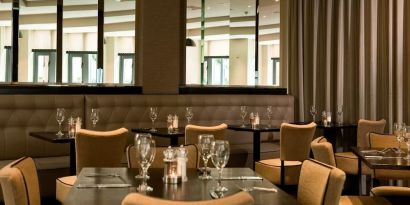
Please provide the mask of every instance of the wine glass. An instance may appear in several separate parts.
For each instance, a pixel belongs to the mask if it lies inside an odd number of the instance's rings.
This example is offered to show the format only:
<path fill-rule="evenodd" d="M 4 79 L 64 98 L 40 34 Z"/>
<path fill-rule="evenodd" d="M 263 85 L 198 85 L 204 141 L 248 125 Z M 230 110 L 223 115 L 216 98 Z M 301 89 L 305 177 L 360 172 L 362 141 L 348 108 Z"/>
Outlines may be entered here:
<path fill-rule="evenodd" d="M 149 139 L 147 138 L 152 139 L 152 135 L 148 133 L 137 133 L 135 136 L 134 141 L 134 145 L 137 150 L 137 144 L 139 143 L 140 139 L 144 138 Z M 138 179 L 143 179 L 145 177 L 147 179 L 149 179 L 149 176 L 146 174 L 145 176 L 143 175 L 141 167 L 140 168 L 140 173 L 134 177 Z M 136 159 L 139 160 L 139 154 L 136 150 Z"/>
<path fill-rule="evenodd" d="M 56 115 L 56 119 L 59 125 L 59 130 L 56 134 L 56 135 L 61 137 L 62 135 L 63 137 L 63 134 L 61 130 L 61 125 L 65 118 L 65 109 L 63 108 L 57 108 Z"/>
<path fill-rule="evenodd" d="M 99 109 L 95 108 L 92 108 L 91 111 L 90 118 L 92 122 L 94 129 L 96 125 L 96 124 L 99 120 Z"/>
<path fill-rule="evenodd" d="M 192 107 L 186 107 L 186 109 L 185 116 L 187 120 L 187 124 L 190 124 L 191 120 L 192 119 L 194 114 L 193 115 L 193 111 Z"/>
<path fill-rule="evenodd" d="M 150 107 L 150 118 L 152 122 L 152 129 L 151 127 L 150 131 L 156 131 L 154 124 L 155 121 L 158 115 L 157 107 Z"/>
<path fill-rule="evenodd" d="M 312 117 L 312 121 L 315 122 L 315 119 L 317 114 L 317 110 L 315 106 L 316 105 L 312 105 L 310 109 L 310 113 Z"/>
<path fill-rule="evenodd" d="M 337 108 L 337 124 L 340 125 L 343 123 L 343 105 L 338 105 Z"/>
<path fill-rule="evenodd" d="M 410 133 L 406 133 L 408 132 L 404 133 L 404 139 L 406 143 L 407 147 L 407 156 L 403 158 L 406 160 L 410 160 Z M 407 127 L 406 131 L 410 130 L 409 129 L 409 127 Z"/>
<path fill-rule="evenodd" d="M 211 150 L 211 157 L 212 161 L 218 172 L 218 180 L 217 187 L 215 187 L 212 191 L 222 193 L 220 192 L 225 192 L 228 190 L 227 188 L 222 186 L 221 181 L 223 168 L 225 167 L 229 159 L 230 153 L 229 142 L 224 140 L 217 140 L 212 143 Z"/>
<path fill-rule="evenodd" d="M 241 111 L 242 125 L 241 127 L 245 127 L 245 118 L 247 114 L 247 106 L 241 106 L 240 109 Z"/>
<path fill-rule="evenodd" d="M 398 147 L 396 151 L 396 153 L 403 153 L 403 151 L 401 149 L 401 144 L 404 140 L 403 135 L 403 128 L 405 133 L 406 131 L 406 127 L 405 129 L 406 125 L 403 123 L 394 123 L 393 127 L 394 129 L 394 134 L 396 137 L 397 142 L 398 140 Z"/>
<path fill-rule="evenodd" d="M 204 180 L 211 179 L 211 176 L 208 175 L 207 167 L 208 161 L 211 156 L 211 149 L 212 143 L 214 140 L 214 136 L 210 134 L 202 134 L 198 136 L 198 145 L 201 156 L 204 162 L 203 175 L 198 177 L 200 179 Z"/>
<path fill-rule="evenodd" d="M 268 106 L 267 109 L 267 115 L 269 122 L 268 121 L 268 126 L 271 127 L 271 119 L 273 115 L 273 111 L 272 106 Z"/>
<path fill-rule="evenodd" d="M 153 161 L 155 157 L 156 152 L 155 145 L 155 141 L 150 137 L 138 137 L 136 140 L 135 145 L 136 151 L 136 155 L 142 170 L 142 184 L 140 184 L 136 189 L 140 192 L 146 192 L 153 191 L 152 187 L 148 186 L 147 181 L 147 171 L 149 167 Z"/>

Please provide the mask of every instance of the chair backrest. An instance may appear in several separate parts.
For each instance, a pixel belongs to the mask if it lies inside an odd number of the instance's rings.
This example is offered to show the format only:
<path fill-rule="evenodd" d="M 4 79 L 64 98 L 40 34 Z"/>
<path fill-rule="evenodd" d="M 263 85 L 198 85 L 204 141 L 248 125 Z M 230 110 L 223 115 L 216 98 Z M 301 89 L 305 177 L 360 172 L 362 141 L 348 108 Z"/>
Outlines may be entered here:
<path fill-rule="evenodd" d="M 187 164 L 187 168 L 197 168 L 198 160 L 199 156 L 198 155 L 198 150 L 196 146 L 197 145 L 188 145 L 184 146 L 188 152 L 187 156 L 188 158 Z M 136 150 L 134 145 L 129 145 L 127 148 L 127 157 L 128 167 L 131 168 L 138 168 L 140 167 L 137 160 L 136 155 Z M 156 147 L 156 155 L 153 162 L 150 167 L 153 168 L 163 168 L 164 166 L 163 157 L 164 159 L 163 152 L 168 147 Z"/>
<path fill-rule="evenodd" d="M 344 172 L 339 169 L 314 160 L 305 160 L 302 165 L 299 181 L 297 199 L 301 204 L 306 205 L 338 205 L 340 197 L 344 184 L 346 176 Z"/>
<path fill-rule="evenodd" d="M 316 123 L 312 122 L 312 123 L 305 125 L 299 125 L 284 123 L 281 124 L 280 133 L 280 160 L 297 161 L 302 161 L 308 159 L 310 151 L 310 144 L 314 135 L 316 128 Z"/>
<path fill-rule="evenodd" d="M 35 164 L 32 158 L 27 157 L 23 157 L 7 165 L 0 170 L 0 180 L 3 193 L 4 200 L 6 205 L 40 205 L 40 195 L 38 178 Z"/>
<path fill-rule="evenodd" d="M 248 193 L 243 191 L 238 193 L 225 197 L 219 199 L 199 201 L 175 201 L 167 200 L 151 197 L 144 195 L 136 193 L 132 193 L 127 195 L 122 201 L 122 205 L 179 205 L 227 205 L 225 204 L 234 205 L 250 205 L 254 204 L 253 197 Z"/>
<path fill-rule="evenodd" d="M 191 125 L 187 125 L 185 128 L 185 144 L 197 144 L 198 142 L 198 135 L 203 134 L 211 134 L 214 136 L 215 140 L 222 140 L 224 139 L 226 135 L 226 131 L 228 126 L 224 123 L 221 124 L 216 126 L 205 126 Z"/>
<path fill-rule="evenodd" d="M 321 162 L 332 166 L 336 166 L 336 163 L 333 150 L 332 144 L 327 141 L 328 140 L 322 136 L 315 139 L 311 142 L 311 147 L 314 157 L 314 159 Z"/>
<path fill-rule="evenodd" d="M 372 132 L 379 133 L 383 133 L 385 128 L 386 122 L 387 121 L 383 119 L 378 121 L 375 121 L 360 119 L 358 123 L 357 134 L 357 146 L 360 147 L 369 147 L 368 134 L 368 133 Z"/>
<path fill-rule="evenodd" d="M 374 133 L 369 133 L 369 147 L 372 148 L 394 148 L 398 147 L 398 143 L 395 135 L 384 134 Z"/>
<path fill-rule="evenodd" d="M 83 167 L 120 167 L 126 146 L 127 136 L 128 130 L 124 128 L 121 128 L 116 130 L 103 132 L 99 131 L 94 131 L 82 129 L 77 132 L 76 141 L 76 155 L 77 175 Z"/>

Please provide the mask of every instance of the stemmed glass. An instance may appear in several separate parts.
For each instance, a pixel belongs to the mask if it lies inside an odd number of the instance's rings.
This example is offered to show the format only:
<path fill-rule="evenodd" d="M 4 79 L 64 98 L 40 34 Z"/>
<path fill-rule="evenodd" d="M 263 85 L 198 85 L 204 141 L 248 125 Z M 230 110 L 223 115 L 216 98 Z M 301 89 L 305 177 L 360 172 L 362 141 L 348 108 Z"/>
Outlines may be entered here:
<path fill-rule="evenodd" d="M 57 108 L 56 115 L 56 119 L 59 125 L 59 130 L 56 134 L 56 135 L 62 137 L 60 136 L 64 136 L 63 135 L 61 128 L 61 125 L 65 118 L 65 109 L 63 108 Z"/>
<path fill-rule="evenodd" d="M 140 192 L 146 192 L 153 191 L 153 188 L 147 185 L 147 171 L 149 167 L 153 161 L 155 157 L 156 151 L 155 146 L 155 142 L 151 137 L 145 137 L 140 136 L 135 139 L 136 156 L 137 158 L 141 167 L 142 173 L 142 184 L 139 185 L 137 189 Z"/>
<path fill-rule="evenodd" d="M 186 107 L 186 109 L 185 116 L 187 120 L 187 124 L 190 124 L 191 120 L 192 119 L 194 114 L 193 115 L 193 111 L 192 107 Z"/>
<path fill-rule="evenodd" d="M 230 152 L 229 143 L 228 141 L 221 140 L 217 140 L 212 143 L 211 152 L 211 157 L 212 161 L 218 172 L 218 180 L 217 187 L 215 187 L 213 191 L 217 193 L 225 192 L 228 190 L 227 188 L 222 186 L 221 181 L 223 168 L 225 167 L 229 159 Z"/>
<path fill-rule="evenodd" d="M 245 127 L 245 118 L 247 114 L 247 106 L 241 106 L 240 109 L 241 111 L 242 125 L 241 127 Z"/>
<path fill-rule="evenodd" d="M 401 149 L 401 144 L 404 140 L 403 136 L 405 135 L 406 131 L 406 127 L 405 123 L 394 123 L 393 127 L 394 129 L 394 134 L 396 137 L 397 142 L 398 140 L 398 147 L 396 151 L 396 153 L 403 153 L 403 151 Z M 403 133 L 404 130 L 404 135 Z"/>
<path fill-rule="evenodd" d="M 99 109 L 95 108 L 91 109 L 90 119 L 91 119 L 94 129 L 96 125 L 96 124 L 99 120 Z"/>
<path fill-rule="evenodd" d="M 312 105 L 310 109 L 310 113 L 312 117 L 312 121 L 315 122 L 315 119 L 317 114 L 317 110 L 315 106 L 316 105 Z"/>
<path fill-rule="evenodd" d="M 208 175 L 207 167 L 208 161 L 211 156 L 211 150 L 212 144 L 214 140 L 214 136 L 210 134 L 202 134 L 198 136 L 198 145 L 201 156 L 204 162 L 203 175 L 198 177 L 200 179 L 204 180 L 211 179 L 211 176 Z"/>
<path fill-rule="evenodd" d="M 268 126 L 271 127 L 271 119 L 273 115 L 273 111 L 272 106 L 268 106 L 267 109 L 267 115 L 269 122 L 268 121 Z"/>
<path fill-rule="evenodd" d="M 135 136 L 134 140 L 134 144 L 135 148 L 137 148 L 136 146 L 138 143 L 140 138 L 147 138 L 152 139 L 152 135 L 148 133 L 137 133 Z M 147 179 L 149 179 L 149 176 L 146 174 L 145 176 L 143 175 L 141 167 L 140 168 L 140 173 L 134 177 L 138 179 L 143 179 L 145 177 Z M 136 152 L 136 159 L 139 160 L 139 159 L 137 151 Z"/>
<path fill-rule="evenodd" d="M 410 160 L 410 132 L 409 135 L 406 131 L 406 133 L 404 133 L 404 139 L 406 143 L 407 147 L 407 156 L 403 158 L 406 160 Z M 406 130 L 407 131 L 408 131 L 408 126 Z"/>
<path fill-rule="evenodd" d="M 343 123 L 343 105 L 338 105 L 337 108 L 337 124 L 340 125 Z"/>
<path fill-rule="evenodd" d="M 154 124 L 155 121 L 158 115 L 157 107 L 150 107 L 150 118 L 152 122 L 152 129 L 151 127 L 150 131 L 156 131 Z"/>

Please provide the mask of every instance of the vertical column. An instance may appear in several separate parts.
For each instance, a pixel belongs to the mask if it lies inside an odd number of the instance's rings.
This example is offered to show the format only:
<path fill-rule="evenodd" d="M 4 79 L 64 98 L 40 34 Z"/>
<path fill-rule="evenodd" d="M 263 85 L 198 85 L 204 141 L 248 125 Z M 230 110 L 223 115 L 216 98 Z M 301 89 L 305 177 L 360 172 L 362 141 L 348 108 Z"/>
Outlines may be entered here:
<path fill-rule="evenodd" d="M 11 81 L 14 82 L 18 82 L 18 60 L 19 46 L 18 42 L 19 38 L 19 0 L 14 0 L 12 6 L 12 77 Z"/>
<path fill-rule="evenodd" d="M 63 40 L 63 0 L 58 0 L 57 3 L 57 32 L 56 37 L 57 35 L 56 56 L 56 83 L 62 83 L 62 78 L 63 52 L 62 54 L 63 46 L 62 42 Z"/>
<path fill-rule="evenodd" d="M 98 52 L 97 63 L 97 83 L 103 83 L 103 74 L 104 58 L 103 60 L 104 52 L 104 0 L 98 0 L 98 33 L 97 48 Z"/>

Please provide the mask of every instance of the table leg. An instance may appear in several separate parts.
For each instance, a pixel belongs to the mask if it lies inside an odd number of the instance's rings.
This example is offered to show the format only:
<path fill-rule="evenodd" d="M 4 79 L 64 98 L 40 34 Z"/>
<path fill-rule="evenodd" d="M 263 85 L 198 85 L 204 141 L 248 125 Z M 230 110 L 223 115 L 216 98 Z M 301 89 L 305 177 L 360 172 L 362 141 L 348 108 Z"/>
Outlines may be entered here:
<path fill-rule="evenodd" d="M 259 161 L 260 159 L 260 132 L 254 132 L 253 147 L 253 168 L 255 171 L 255 163 Z"/>
<path fill-rule="evenodd" d="M 177 146 L 179 145 L 178 139 L 178 136 L 171 136 L 170 141 L 171 146 L 174 146 L 172 147 Z"/>
<path fill-rule="evenodd" d="M 358 173 L 359 189 L 359 196 L 363 195 L 362 194 L 362 164 L 360 158 L 358 158 Z"/>
<path fill-rule="evenodd" d="M 75 141 L 71 141 L 70 144 L 70 167 L 69 169 L 70 175 L 76 175 L 76 156 Z"/>

